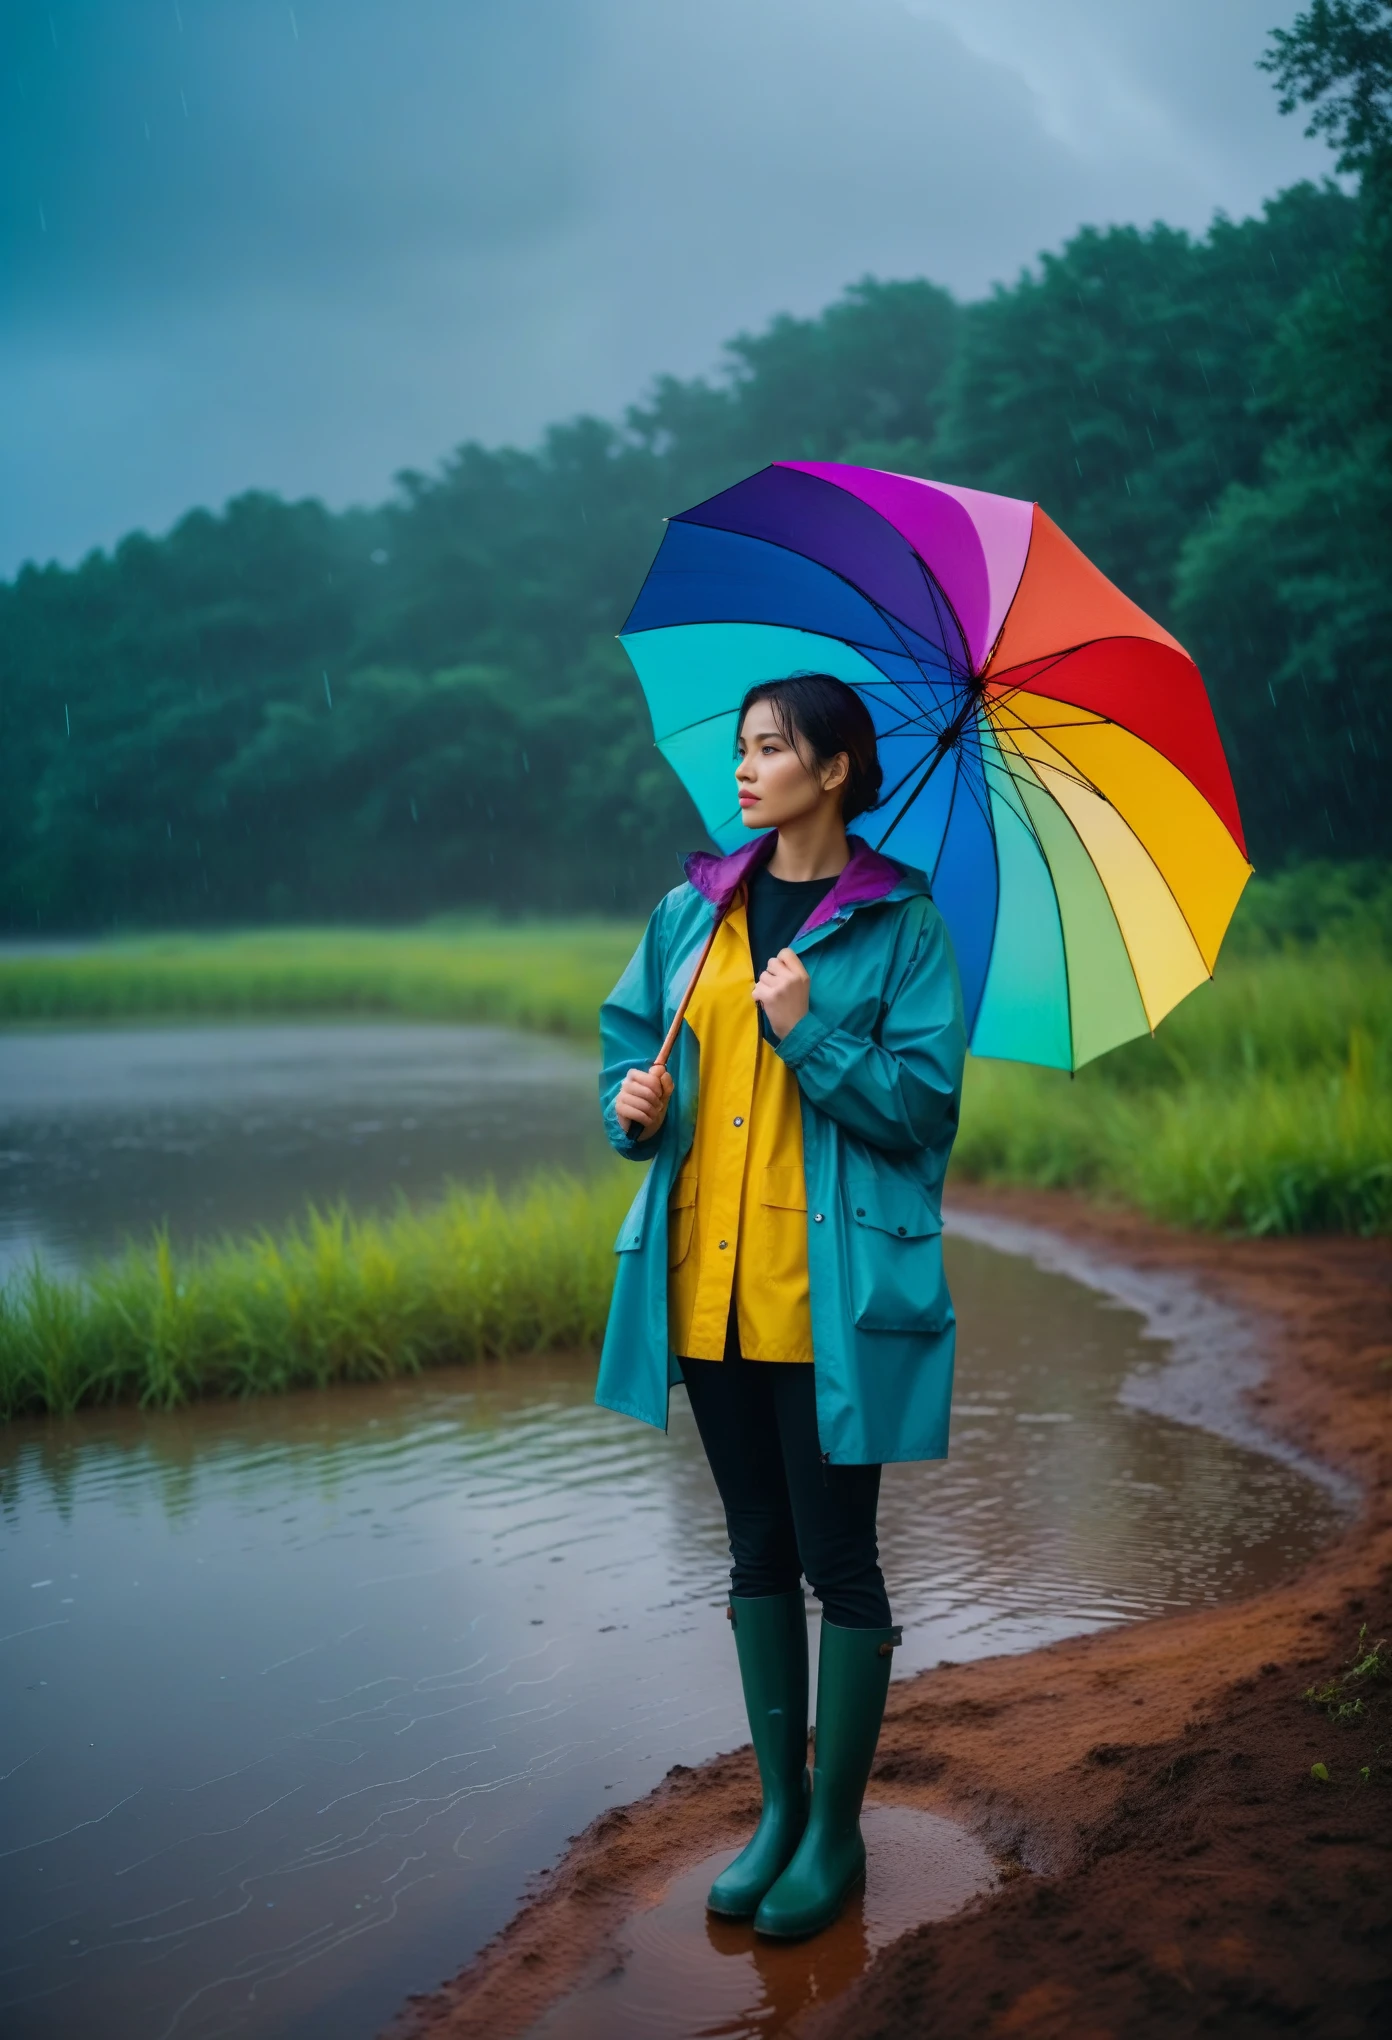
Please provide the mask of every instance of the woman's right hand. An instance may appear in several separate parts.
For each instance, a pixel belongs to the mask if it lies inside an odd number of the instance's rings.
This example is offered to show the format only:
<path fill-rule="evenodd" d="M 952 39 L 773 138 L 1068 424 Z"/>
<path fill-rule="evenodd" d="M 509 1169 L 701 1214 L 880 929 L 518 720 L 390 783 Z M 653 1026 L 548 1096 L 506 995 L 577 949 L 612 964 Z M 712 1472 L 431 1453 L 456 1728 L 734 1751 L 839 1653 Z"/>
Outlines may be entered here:
<path fill-rule="evenodd" d="M 655 1064 L 650 1070 L 632 1069 L 623 1080 L 615 1101 L 615 1113 L 625 1131 L 636 1123 L 641 1129 L 644 1138 L 652 1138 L 663 1124 L 673 1089 L 673 1081 L 665 1068 Z"/>

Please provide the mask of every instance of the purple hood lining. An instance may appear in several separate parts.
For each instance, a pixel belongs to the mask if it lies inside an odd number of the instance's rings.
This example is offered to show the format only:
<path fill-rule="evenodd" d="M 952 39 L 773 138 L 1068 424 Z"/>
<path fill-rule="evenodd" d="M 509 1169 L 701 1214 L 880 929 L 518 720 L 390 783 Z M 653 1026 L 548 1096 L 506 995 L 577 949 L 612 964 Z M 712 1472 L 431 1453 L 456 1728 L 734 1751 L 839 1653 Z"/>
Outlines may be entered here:
<path fill-rule="evenodd" d="M 850 860 L 798 933 L 805 934 L 836 918 L 842 909 L 876 901 L 889 895 L 901 882 L 905 874 L 898 865 L 852 835 Z M 689 883 L 723 913 L 750 872 L 770 857 L 777 839 L 776 829 L 755 836 L 749 843 L 724 856 L 698 851 L 685 858 L 684 869 Z"/>

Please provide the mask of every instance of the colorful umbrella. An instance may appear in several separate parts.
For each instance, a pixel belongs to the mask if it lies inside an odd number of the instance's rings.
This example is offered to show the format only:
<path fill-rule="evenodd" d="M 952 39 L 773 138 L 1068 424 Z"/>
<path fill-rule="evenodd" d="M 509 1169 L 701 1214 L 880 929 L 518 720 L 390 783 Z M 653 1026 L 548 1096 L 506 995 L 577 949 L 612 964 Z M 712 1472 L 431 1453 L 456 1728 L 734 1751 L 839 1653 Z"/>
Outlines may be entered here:
<path fill-rule="evenodd" d="M 621 636 L 649 702 L 656 737 L 722 850 L 745 840 L 731 778 L 737 704 L 751 683 L 800 671 L 829 671 L 857 688 L 876 721 L 886 791 L 882 806 L 855 826 L 871 844 L 925 871 L 954 941 L 974 1053 L 1071 1069 L 1148 1030 L 1209 975 L 1249 869 L 1231 780 L 1200 673 L 1176 640 L 1110 583 L 1035 504 L 862 467 L 802 462 L 776 464 L 673 519 Z"/>

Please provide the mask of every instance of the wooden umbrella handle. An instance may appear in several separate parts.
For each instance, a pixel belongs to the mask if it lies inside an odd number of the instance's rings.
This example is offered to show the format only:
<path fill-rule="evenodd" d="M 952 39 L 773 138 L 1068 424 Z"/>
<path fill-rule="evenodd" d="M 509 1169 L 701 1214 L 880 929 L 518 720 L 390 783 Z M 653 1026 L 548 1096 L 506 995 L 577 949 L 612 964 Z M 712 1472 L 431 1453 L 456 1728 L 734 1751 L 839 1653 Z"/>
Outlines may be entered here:
<path fill-rule="evenodd" d="M 649 1074 L 665 1073 L 670 1055 L 673 1051 L 691 999 L 721 927 L 734 902 L 734 897 L 719 913 L 697 959 L 695 966 L 658 1054 L 650 1068 Z M 643 1130 L 642 1121 L 631 1121 L 624 1129 L 630 1139 L 636 1139 Z"/>

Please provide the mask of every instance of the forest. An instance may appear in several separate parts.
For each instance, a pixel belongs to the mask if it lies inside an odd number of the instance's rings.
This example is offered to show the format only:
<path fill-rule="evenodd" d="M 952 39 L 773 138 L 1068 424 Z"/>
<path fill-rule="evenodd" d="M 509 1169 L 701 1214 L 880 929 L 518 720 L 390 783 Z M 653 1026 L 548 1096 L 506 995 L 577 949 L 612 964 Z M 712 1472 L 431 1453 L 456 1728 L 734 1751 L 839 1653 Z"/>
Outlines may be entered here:
<path fill-rule="evenodd" d="M 1268 873 L 1317 858 L 1382 858 L 1392 853 L 1392 803 L 1386 796 L 1392 668 L 1392 145 L 1385 80 L 1317 108 L 1344 180 L 1295 185 L 1240 222 L 1219 216 L 1200 238 L 1163 225 L 1086 228 L 986 299 L 962 304 L 931 280 L 861 280 L 815 318 L 783 317 L 728 342 L 719 373 L 687 381 L 665 376 L 619 421 L 582 417 L 553 426 L 533 449 L 463 444 L 432 473 L 402 472 L 389 502 L 341 512 L 252 490 L 217 511 L 194 509 L 160 538 L 137 532 L 74 567 L 28 564 L 0 590 L 0 926 L 13 934 L 305 921 L 404 920 L 461 908 L 614 914 L 643 909 L 677 874 L 676 854 L 702 840 L 696 814 L 652 745 L 646 710 L 615 637 L 661 535 L 661 519 L 780 457 L 852 460 L 1036 499 L 1118 584 L 1177 633 L 1203 669 L 1228 748 L 1254 861 Z M 1317 95 L 1313 57 L 1286 55 L 1287 108 Z"/>

